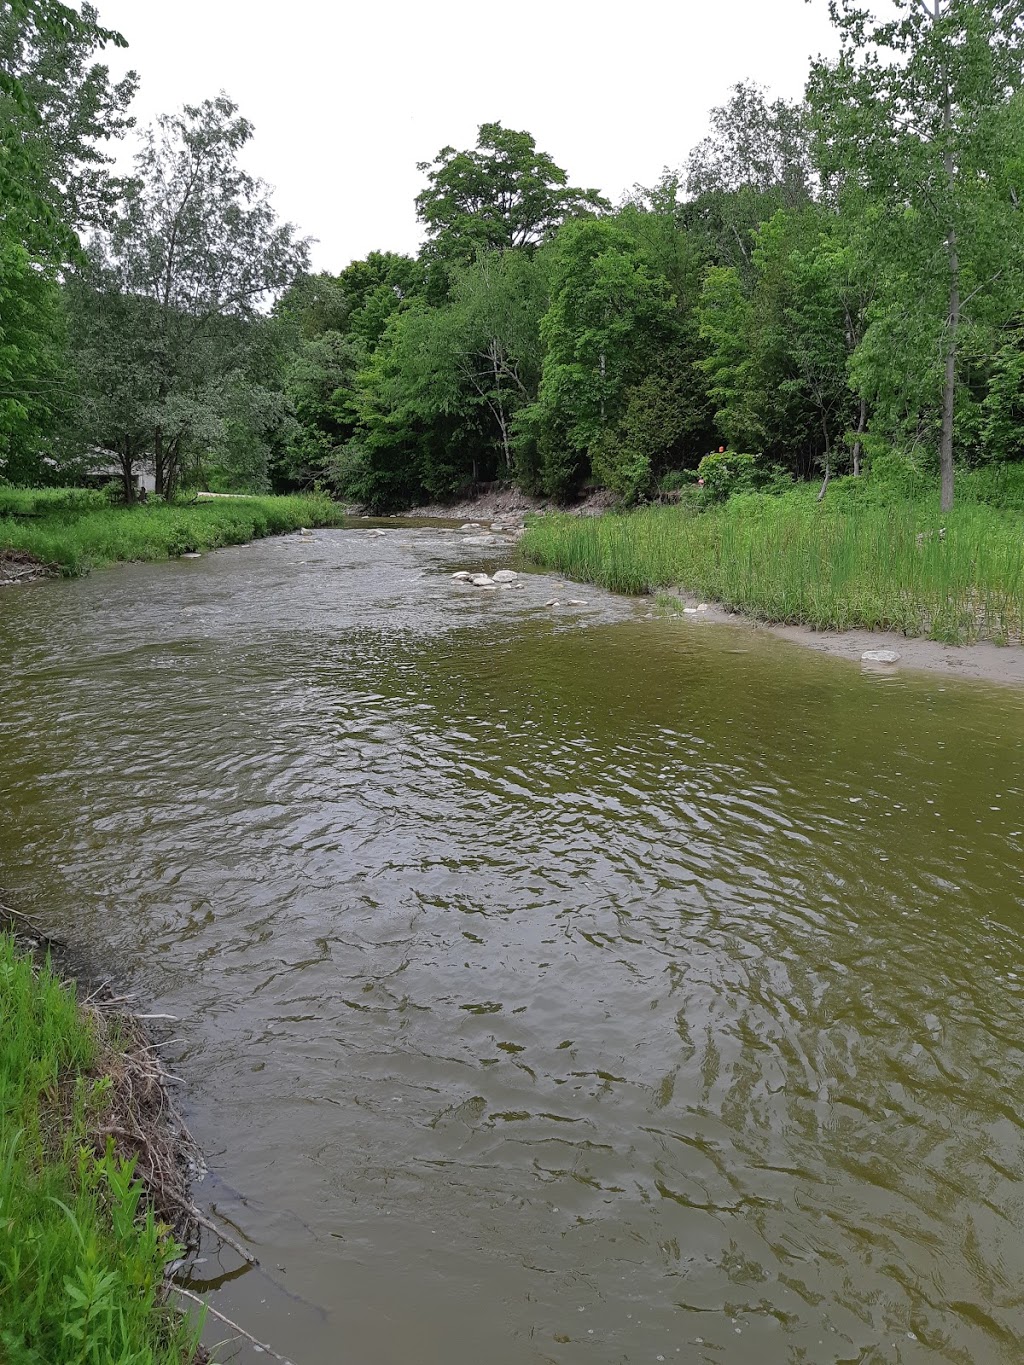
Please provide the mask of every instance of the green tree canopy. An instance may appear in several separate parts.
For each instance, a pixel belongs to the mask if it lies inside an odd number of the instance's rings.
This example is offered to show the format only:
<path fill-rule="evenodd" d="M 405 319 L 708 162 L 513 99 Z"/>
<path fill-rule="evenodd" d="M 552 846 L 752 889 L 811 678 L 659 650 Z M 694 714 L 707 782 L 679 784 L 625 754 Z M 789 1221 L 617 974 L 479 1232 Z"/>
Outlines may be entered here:
<path fill-rule="evenodd" d="M 567 174 L 547 153 L 539 151 L 531 134 L 504 128 L 500 122 L 481 124 L 475 148 L 463 151 L 445 146 L 432 162 L 419 163 L 418 170 L 427 174 L 428 185 L 416 199 L 417 214 L 425 226 L 432 254 L 443 260 L 469 262 L 481 250 L 503 250 L 535 247 L 571 216 L 608 210 L 610 206 L 597 190 L 570 187 Z"/>

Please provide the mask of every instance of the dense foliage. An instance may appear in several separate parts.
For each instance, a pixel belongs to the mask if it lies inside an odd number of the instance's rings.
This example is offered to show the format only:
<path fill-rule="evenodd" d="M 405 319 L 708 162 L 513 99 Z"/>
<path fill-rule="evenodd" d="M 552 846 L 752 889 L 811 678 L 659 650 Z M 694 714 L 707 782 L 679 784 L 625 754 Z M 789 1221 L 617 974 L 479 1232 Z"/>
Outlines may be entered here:
<path fill-rule="evenodd" d="M 595 189 L 580 188 L 528 132 L 484 122 L 473 148 L 446 147 L 420 167 L 426 182 L 415 203 L 426 239 L 417 258 L 378 251 L 336 273 L 309 274 L 306 243 L 275 215 L 266 186 L 241 168 L 252 127 L 225 95 L 168 115 L 143 132 L 131 176 L 114 176 L 107 147 L 128 129 L 135 76 L 113 83 L 97 54 L 113 41 L 90 4 L 74 12 L 55 0 L 0 0 L 0 183 L 6 210 L 0 229 L 0 476 L 17 483 L 65 483 L 97 464 L 118 469 L 127 498 L 144 466 L 168 498 L 191 485 L 223 491 L 324 487 L 381 512 L 503 481 L 564 502 L 597 484 L 631 504 L 678 487 L 719 446 L 749 455 L 748 484 L 814 479 L 825 498 L 831 479 L 895 456 L 916 476 L 940 475 L 944 507 L 952 504 L 955 470 L 1024 459 L 1024 13 L 1006 0 L 880 0 L 878 16 L 853 0 L 828 0 L 841 55 L 811 66 L 805 100 L 793 104 L 741 83 L 710 116 L 710 130 L 661 181 L 613 208 Z"/>

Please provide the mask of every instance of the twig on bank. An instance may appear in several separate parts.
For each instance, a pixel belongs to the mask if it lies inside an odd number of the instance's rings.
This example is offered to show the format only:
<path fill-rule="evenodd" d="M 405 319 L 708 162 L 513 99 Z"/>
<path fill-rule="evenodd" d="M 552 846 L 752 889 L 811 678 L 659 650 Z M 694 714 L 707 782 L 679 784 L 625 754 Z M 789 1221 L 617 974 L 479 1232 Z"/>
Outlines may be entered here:
<path fill-rule="evenodd" d="M 292 1363 L 272 1349 L 269 1345 L 260 1341 L 247 1331 L 225 1315 L 212 1307 L 200 1296 L 172 1282 L 170 1286 L 174 1291 L 199 1305 L 212 1315 L 257 1347 L 284 1365 L 292 1365 Z"/>
<path fill-rule="evenodd" d="M 211 1232 L 224 1243 L 232 1248 L 247 1262 L 252 1265 L 259 1265 L 258 1258 L 205 1214 L 191 1201 L 182 1199 L 175 1195 L 169 1195 L 199 1224 Z"/>

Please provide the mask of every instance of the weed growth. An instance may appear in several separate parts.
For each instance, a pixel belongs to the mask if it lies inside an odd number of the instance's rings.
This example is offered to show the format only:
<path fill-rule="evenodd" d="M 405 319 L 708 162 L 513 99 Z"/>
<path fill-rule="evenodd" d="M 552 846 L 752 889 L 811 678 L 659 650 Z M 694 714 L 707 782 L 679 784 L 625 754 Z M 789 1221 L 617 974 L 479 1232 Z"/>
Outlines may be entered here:
<path fill-rule="evenodd" d="M 288 533 L 302 526 L 313 527 L 338 524 L 342 518 L 341 508 L 324 495 L 277 497 L 215 498 L 188 504 L 149 503 L 129 508 L 111 506 L 102 493 L 89 490 L 34 490 L 0 489 L 0 549 L 23 551 L 48 564 L 57 565 L 65 576 L 78 576 L 104 564 L 130 560 L 154 560 L 211 550 L 269 535 Z"/>
<path fill-rule="evenodd" d="M 638 594 L 679 586 L 761 619 L 832 629 L 859 627 L 893 630 L 958 644 L 984 638 L 1002 643 L 1020 640 L 1024 615 L 1024 520 L 1017 514 L 965 497 L 954 512 L 941 517 L 933 501 L 879 505 L 867 499 L 842 498 L 816 505 L 811 491 L 797 490 L 785 496 L 745 495 L 699 512 L 687 507 L 654 507 L 596 518 L 546 516 L 530 525 L 521 547 L 528 559 L 576 579 L 599 583 L 615 591 Z"/>
<path fill-rule="evenodd" d="M 181 1365 L 195 1356 L 196 1331 L 162 1302 L 164 1264 L 179 1251 L 149 1211 L 143 1212 L 132 1163 L 119 1162 L 110 1148 L 98 1157 L 88 1135 L 101 1125 L 107 1087 L 97 1073 L 99 1046 L 87 1018 L 78 1011 L 74 991 L 20 953 L 10 935 L 0 935 L 0 1359 L 9 1365 Z"/>

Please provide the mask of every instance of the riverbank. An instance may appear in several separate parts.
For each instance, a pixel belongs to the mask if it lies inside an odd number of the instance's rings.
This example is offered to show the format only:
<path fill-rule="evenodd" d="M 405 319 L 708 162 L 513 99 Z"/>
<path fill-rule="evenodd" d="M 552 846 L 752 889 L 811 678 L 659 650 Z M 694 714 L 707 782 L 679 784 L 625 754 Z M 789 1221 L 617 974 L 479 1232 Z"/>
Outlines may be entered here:
<path fill-rule="evenodd" d="M 124 1365 L 144 1360 L 151 1365 L 183 1365 L 203 1359 L 198 1327 L 168 1301 L 167 1272 L 191 1232 L 188 1191 L 191 1142 L 165 1091 L 163 1069 L 139 1019 L 100 993 L 81 1000 L 74 986 L 54 973 L 48 953 L 39 961 L 22 923 L 9 912 L 0 915 L 0 1354 L 9 1365 L 62 1360 Z"/>
<path fill-rule="evenodd" d="M 102 493 L 83 489 L 46 490 L 0 489 L 0 584 L 19 583 L 57 574 L 72 578 L 113 562 L 157 560 L 201 553 L 271 535 L 285 534 L 303 528 L 336 525 L 344 521 L 344 508 L 322 495 L 221 498 L 185 504 L 146 503 L 130 507 L 112 507 Z"/>
<path fill-rule="evenodd" d="M 404 518 L 428 518 L 491 523 L 495 521 L 524 524 L 526 517 L 560 512 L 567 516 L 592 517 L 606 512 L 618 502 L 617 496 L 605 490 L 595 490 L 567 509 L 547 499 L 529 495 L 514 487 L 510 487 L 487 492 L 451 503 L 437 503 L 420 505 L 398 514 Z M 357 509 L 359 516 L 369 514 Z"/>
<path fill-rule="evenodd" d="M 958 645 L 984 641 L 996 646 L 1021 643 L 1024 614 L 1024 522 L 1019 514 L 973 504 L 943 515 L 927 503 L 837 511 L 781 498 L 743 497 L 704 511 L 659 506 L 589 520 L 552 514 L 530 524 L 520 547 L 531 563 L 632 595 L 683 588 L 732 612 L 776 625 L 837 632 L 859 629 Z"/>

